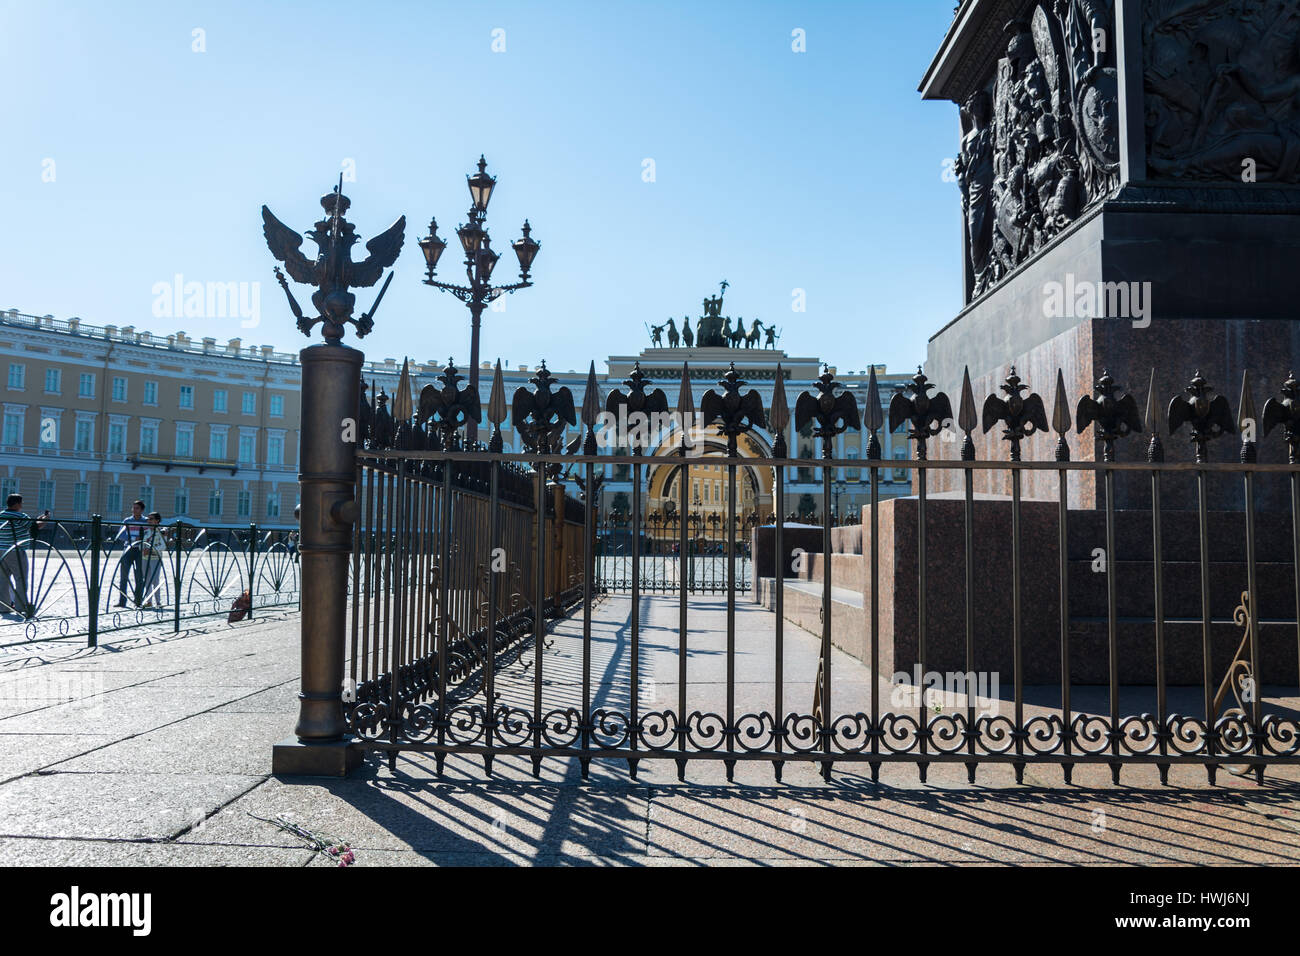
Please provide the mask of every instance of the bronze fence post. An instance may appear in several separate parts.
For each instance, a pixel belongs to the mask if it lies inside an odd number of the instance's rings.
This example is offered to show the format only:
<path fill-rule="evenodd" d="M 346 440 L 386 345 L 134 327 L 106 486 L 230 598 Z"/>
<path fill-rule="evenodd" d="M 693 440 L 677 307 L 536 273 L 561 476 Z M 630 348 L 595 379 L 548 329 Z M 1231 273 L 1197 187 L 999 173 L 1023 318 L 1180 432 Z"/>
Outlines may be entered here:
<path fill-rule="evenodd" d="M 98 606 L 101 594 L 100 567 L 100 550 L 102 539 L 102 515 L 94 514 L 91 519 L 90 542 L 90 579 L 88 589 L 88 630 L 87 647 L 93 648 L 98 646 Z"/>
<path fill-rule="evenodd" d="M 273 774 L 342 776 L 361 762 L 361 751 L 350 748 L 342 704 L 348 593 L 348 571 L 357 506 L 355 498 L 355 439 L 359 410 L 359 386 L 364 353 L 340 344 L 321 344 L 302 349 L 302 414 L 300 446 L 301 674 L 300 713 L 293 737 L 274 745 Z"/>
<path fill-rule="evenodd" d="M 558 617 L 563 609 L 563 593 L 566 587 L 567 573 L 565 540 L 566 524 L 564 486 L 557 481 L 550 485 L 554 515 L 552 531 L 553 553 L 553 586 L 554 614 Z"/>

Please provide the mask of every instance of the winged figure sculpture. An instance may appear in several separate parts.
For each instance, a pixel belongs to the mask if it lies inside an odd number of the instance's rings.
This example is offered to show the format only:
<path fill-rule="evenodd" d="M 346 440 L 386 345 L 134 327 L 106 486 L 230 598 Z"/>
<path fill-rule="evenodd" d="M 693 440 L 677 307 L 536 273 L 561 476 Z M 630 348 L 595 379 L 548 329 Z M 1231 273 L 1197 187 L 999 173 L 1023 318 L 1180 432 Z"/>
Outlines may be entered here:
<path fill-rule="evenodd" d="M 461 389 L 458 384 L 463 377 L 459 372 L 450 358 L 448 363 L 437 378 L 438 384 L 427 384 L 420 393 L 417 415 L 417 420 L 421 425 L 431 420 L 441 439 L 443 447 L 450 448 L 455 440 L 456 431 L 470 419 L 477 423 L 481 421 L 481 406 L 477 390 L 467 386 Z"/>
<path fill-rule="evenodd" d="M 742 394 L 741 389 L 747 384 L 739 375 L 733 361 L 728 371 L 718 383 L 724 391 L 720 394 L 712 388 L 702 395 L 700 408 L 703 424 L 707 426 L 716 424 L 728 441 L 728 455 L 734 457 L 737 452 L 737 437 L 755 427 L 766 428 L 766 417 L 761 396 L 757 391 L 752 389 Z"/>
<path fill-rule="evenodd" d="M 896 392 L 892 397 L 889 408 L 889 426 L 891 433 L 904 424 L 909 424 L 908 437 L 917 442 L 917 460 L 925 460 L 925 447 L 928 439 L 937 435 L 952 418 L 951 404 L 947 395 L 941 391 L 930 397 L 929 391 L 935 387 L 918 367 L 917 373 L 902 391 Z"/>
<path fill-rule="evenodd" d="M 1040 395 L 1033 393 L 1026 397 L 1020 395 L 1030 387 L 1023 383 L 1012 365 L 1001 389 L 1007 396 L 1004 400 L 996 395 L 989 395 L 986 399 L 982 411 L 982 429 L 985 434 L 1001 422 L 1003 426 L 1002 437 L 1011 443 L 1011 461 L 1020 461 L 1020 443 L 1027 437 L 1038 432 L 1047 432 L 1049 428 L 1045 406 Z"/>
<path fill-rule="evenodd" d="M 1191 424 L 1191 440 L 1196 446 L 1196 461 L 1205 461 L 1205 446 L 1208 441 L 1226 434 L 1235 434 L 1237 429 L 1228 400 L 1224 395 L 1217 395 L 1198 369 L 1186 390 L 1188 397 L 1176 396 L 1170 402 L 1167 415 L 1170 435 L 1175 434 L 1186 422 Z"/>
<path fill-rule="evenodd" d="M 536 388 L 532 391 L 522 387 L 516 390 L 512 399 L 511 418 L 526 447 L 542 454 L 549 454 L 560 449 L 566 426 L 576 426 L 577 420 L 572 393 L 568 387 L 553 388 L 555 381 L 543 362 L 538 372 L 530 381 Z"/>
<path fill-rule="evenodd" d="M 1096 425 L 1095 438 L 1103 443 L 1104 460 L 1112 462 L 1114 441 L 1133 433 L 1143 432 L 1142 416 L 1135 398 L 1127 393 L 1116 396 L 1120 388 L 1106 369 L 1095 384 L 1096 397 L 1085 395 L 1080 398 L 1076 410 L 1077 432 L 1082 435 L 1089 426 Z"/>
<path fill-rule="evenodd" d="M 323 335 L 328 342 L 339 342 L 349 321 L 356 327 L 358 337 L 362 337 L 373 328 L 373 317 L 388 286 L 386 282 L 370 311 L 354 319 L 355 296 L 349 289 L 373 286 L 398 257 L 404 240 L 405 216 L 401 217 L 386 230 L 366 243 L 368 257 L 359 263 L 351 260 L 351 248 L 358 240 L 354 226 L 343 218 L 351 202 L 341 192 L 341 186 L 321 198 L 325 214 L 306 235 L 317 247 L 316 257 L 310 259 L 301 249 L 304 237 L 285 225 L 264 205 L 262 209 L 265 239 L 270 250 L 294 281 L 317 287 L 310 300 L 318 313 L 315 317 L 305 316 L 289 289 L 284 273 L 277 267 L 275 274 L 288 299 L 300 330 L 309 337 L 316 323 L 323 323 Z"/>
<path fill-rule="evenodd" d="M 795 409 L 795 430 L 802 431 L 810 422 L 814 424 L 813 435 L 823 441 L 823 458 L 832 458 L 832 439 L 848 429 L 859 430 L 861 426 L 859 412 L 854 396 L 836 382 L 828 366 L 824 366 L 823 374 L 812 383 L 817 393 L 805 391 L 797 398 Z"/>
<path fill-rule="evenodd" d="M 1291 372 L 1281 387 L 1282 399 L 1270 398 L 1265 402 L 1262 418 L 1262 432 L 1265 436 L 1279 425 L 1283 426 L 1285 439 L 1288 443 L 1290 463 L 1295 464 L 1300 456 L 1300 383 Z"/>

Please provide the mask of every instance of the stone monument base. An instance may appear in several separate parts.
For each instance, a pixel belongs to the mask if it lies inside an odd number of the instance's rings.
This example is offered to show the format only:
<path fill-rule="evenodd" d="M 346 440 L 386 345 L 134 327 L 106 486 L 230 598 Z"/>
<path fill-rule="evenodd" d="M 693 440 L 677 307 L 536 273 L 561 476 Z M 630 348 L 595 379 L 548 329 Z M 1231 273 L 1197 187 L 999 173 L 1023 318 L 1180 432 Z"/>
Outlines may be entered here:
<path fill-rule="evenodd" d="M 1028 685 L 1061 683 L 1058 504 L 1028 499 L 1021 504 L 1021 590 L 1023 679 Z M 1014 681 L 1012 622 L 1011 501 L 983 495 L 974 504 L 974 656 L 976 672 L 996 673 L 1003 688 Z M 966 666 L 964 500 L 950 495 L 930 496 L 927 502 L 927 672 L 961 672 Z M 879 567 L 880 673 L 912 672 L 918 661 L 917 497 L 890 499 L 879 504 Z M 1105 549 L 1104 511 L 1071 509 L 1067 552 L 1071 684 L 1104 685 L 1110 680 L 1106 574 L 1098 563 L 1098 549 Z M 1150 512 L 1122 511 L 1116 515 L 1116 553 L 1110 565 L 1118 580 L 1117 664 L 1122 685 L 1156 683 L 1153 544 Z M 1169 686 L 1203 683 L 1199 532 L 1196 512 L 1162 511 L 1166 676 Z M 1264 685 L 1297 683 L 1294 569 L 1289 519 L 1256 522 L 1261 661 L 1258 672 Z M 1246 588 L 1244 514 L 1212 511 L 1208 518 L 1215 549 L 1210 562 L 1212 681 L 1216 689 L 1244 634 L 1232 618 Z M 869 664 L 872 597 L 870 588 L 871 518 L 869 505 L 863 509 L 861 554 L 832 554 L 832 585 L 839 593 L 833 608 L 832 640 L 840 649 Z M 812 554 L 802 581 L 789 581 L 785 591 L 786 616 L 807 630 L 820 634 L 820 587 L 825 560 Z M 773 582 L 759 582 L 755 598 L 770 607 Z"/>

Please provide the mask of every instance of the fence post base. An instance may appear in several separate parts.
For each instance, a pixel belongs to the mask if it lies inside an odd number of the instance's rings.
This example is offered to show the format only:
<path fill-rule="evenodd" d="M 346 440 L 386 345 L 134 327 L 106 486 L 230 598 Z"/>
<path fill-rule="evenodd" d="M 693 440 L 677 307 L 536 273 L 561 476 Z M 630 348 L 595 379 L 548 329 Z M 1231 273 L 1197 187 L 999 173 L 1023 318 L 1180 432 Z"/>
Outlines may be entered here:
<path fill-rule="evenodd" d="M 319 776 L 342 777 L 359 767 L 362 762 L 363 754 L 360 748 L 350 745 L 346 740 L 321 743 L 309 743 L 300 741 L 297 737 L 290 737 L 274 745 L 272 756 L 272 773 L 276 775 L 299 776 Z"/>
<path fill-rule="evenodd" d="M 346 648 L 349 562 L 355 512 L 355 431 L 359 409 L 362 352 L 336 344 L 309 346 L 301 351 L 303 408 L 300 438 L 300 489 L 301 673 L 299 715 L 292 738 L 273 747 L 273 773 L 340 776 L 360 763 L 360 753 L 348 754 L 349 735 L 342 700 Z"/>

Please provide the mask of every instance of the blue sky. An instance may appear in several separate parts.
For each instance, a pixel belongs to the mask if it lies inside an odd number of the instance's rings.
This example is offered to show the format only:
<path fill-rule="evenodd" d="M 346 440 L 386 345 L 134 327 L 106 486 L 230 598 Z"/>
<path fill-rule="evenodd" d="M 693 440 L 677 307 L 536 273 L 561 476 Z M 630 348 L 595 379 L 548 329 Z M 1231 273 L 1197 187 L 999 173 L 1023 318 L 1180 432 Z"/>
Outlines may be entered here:
<path fill-rule="evenodd" d="M 504 250 L 527 216 L 543 246 L 533 272 L 536 284 L 485 315 L 483 357 L 570 369 L 645 345 L 644 323 L 700 314 L 700 300 L 728 279 L 726 312 L 782 327 L 781 347 L 855 370 L 880 361 L 901 370 L 924 359 L 925 343 L 961 307 L 959 195 L 942 171 L 959 140 L 955 106 L 922 101 L 915 89 L 951 20 L 954 0 L 866 0 L 832 3 L 634 3 L 626 2 L 76 3 L 28 1 L 0 4 L 5 232 L 0 307 L 166 333 L 177 330 L 293 350 L 305 344 L 274 281 L 258 214 L 262 202 L 299 233 L 309 227 L 347 159 L 357 179 L 344 185 L 362 243 L 405 213 L 407 242 L 372 335 L 356 344 L 370 357 L 467 358 L 469 313 L 452 297 L 425 287 L 418 241 L 433 214 L 448 237 L 470 206 L 464 178 L 482 152 L 499 180 L 487 217 L 496 248 Z M 260 319 L 155 316 L 157 288 L 179 274 L 188 282 L 261 282 Z M 438 276 L 453 282 L 464 275 L 450 247 Z M 518 268 L 506 250 L 495 278 L 512 282 Z M 792 52 L 794 29 L 805 31 L 806 53 Z M 793 312 L 794 289 L 805 290 L 806 312 Z M 497 29 L 504 30 L 504 53 L 491 50 Z M 360 291 L 357 311 L 368 307 L 374 292 Z M 646 159 L 654 160 L 654 182 L 643 179 Z"/>

